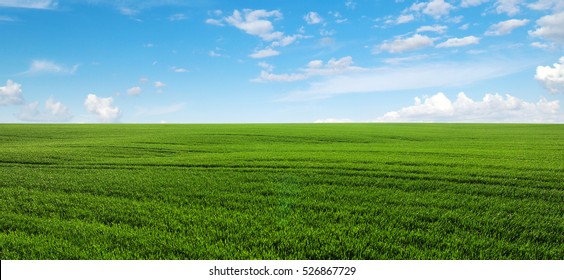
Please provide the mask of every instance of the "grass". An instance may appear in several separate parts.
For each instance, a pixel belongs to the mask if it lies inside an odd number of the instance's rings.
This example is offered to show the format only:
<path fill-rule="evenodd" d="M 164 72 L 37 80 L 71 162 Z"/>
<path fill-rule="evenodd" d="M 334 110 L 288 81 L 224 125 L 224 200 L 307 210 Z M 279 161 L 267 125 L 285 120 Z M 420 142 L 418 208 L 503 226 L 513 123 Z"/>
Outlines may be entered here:
<path fill-rule="evenodd" d="M 564 259 L 564 125 L 402 124 L 298 124 L 248 125 L 0 125 L 0 259 Z"/>

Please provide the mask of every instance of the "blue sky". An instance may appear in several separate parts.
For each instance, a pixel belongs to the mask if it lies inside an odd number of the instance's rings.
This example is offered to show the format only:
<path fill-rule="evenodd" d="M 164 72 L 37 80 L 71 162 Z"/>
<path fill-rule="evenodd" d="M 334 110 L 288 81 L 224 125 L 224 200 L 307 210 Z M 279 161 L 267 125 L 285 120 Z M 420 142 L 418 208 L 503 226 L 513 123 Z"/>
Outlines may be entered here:
<path fill-rule="evenodd" d="M 521 122 L 564 123 L 564 0 L 486 0 L 372 1 L 350 0 L 326 1 L 223 1 L 201 0 L 190 1 L 120 0 L 0 0 L 0 123 L 32 122 L 213 123 L 373 122 Z"/>

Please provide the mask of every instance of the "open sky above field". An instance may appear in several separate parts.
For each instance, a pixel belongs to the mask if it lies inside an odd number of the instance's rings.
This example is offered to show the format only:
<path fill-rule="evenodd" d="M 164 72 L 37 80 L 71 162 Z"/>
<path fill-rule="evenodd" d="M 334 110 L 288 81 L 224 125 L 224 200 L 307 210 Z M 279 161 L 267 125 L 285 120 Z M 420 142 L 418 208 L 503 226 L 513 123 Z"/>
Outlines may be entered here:
<path fill-rule="evenodd" d="M 564 122 L 564 2 L 560 0 L 439 0 L 421 1 L 385 0 L 292 1 L 140 0 L 0 0 L 0 122 L 51 122 L 200 123 L 425 121 L 450 122 Z"/>

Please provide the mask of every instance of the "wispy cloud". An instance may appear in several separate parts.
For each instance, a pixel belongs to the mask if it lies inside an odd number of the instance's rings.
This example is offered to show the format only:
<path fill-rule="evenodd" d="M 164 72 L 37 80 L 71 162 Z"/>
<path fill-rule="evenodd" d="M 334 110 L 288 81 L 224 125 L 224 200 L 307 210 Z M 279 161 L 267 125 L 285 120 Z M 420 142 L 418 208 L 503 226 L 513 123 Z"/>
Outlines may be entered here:
<path fill-rule="evenodd" d="M 0 7 L 18 8 L 31 9 L 53 9 L 57 7 L 57 3 L 56 1 L 48 0 L 4 0 L 0 1 Z"/>
<path fill-rule="evenodd" d="M 480 38 L 473 36 L 466 36 L 468 37 L 458 38 L 451 38 L 446 41 L 436 45 L 437 48 L 446 48 L 459 47 L 476 44 L 479 44 L 480 40 Z"/>
<path fill-rule="evenodd" d="M 269 57 L 274 56 L 276 56 L 280 54 L 280 52 L 275 50 L 271 48 L 266 48 L 264 49 L 255 51 L 255 52 L 249 55 L 249 57 L 257 59 Z"/>
<path fill-rule="evenodd" d="M 16 20 L 16 18 L 8 16 L 1 16 L 0 14 L 0 22 L 15 22 Z"/>
<path fill-rule="evenodd" d="M 368 69 L 356 66 L 353 66 L 353 60 L 351 56 L 347 56 L 340 59 L 331 58 L 326 64 L 321 60 L 314 60 L 309 62 L 305 68 L 300 69 L 300 73 L 278 74 L 270 73 L 264 70 L 261 73 L 258 77 L 252 80 L 254 82 L 291 82 L 303 80 L 316 76 L 325 76 L 342 74 L 346 73 L 364 71 Z"/>
<path fill-rule="evenodd" d="M 183 73 L 188 72 L 188 70 L 184 68 L 180 67 L 173 66 L 172 68 L 171 66 L 171 71 L 175 72 L 176 73 Z"/>
<path fill-rule="evenodd" d="M 491 25 L 487 31 L 486 30 L 485 35 L 492 36 L 498 36 L 510 34 L 513 30 L 519 27 L 521 27 L 529 23 L 529 20 L 525 19 L 510 19 L 512 20 L 508 20 L 504 21 Z"/>
<path fill-rule="evenodd" d="M 126 91 L 128 95 L 133 96 L 134 96 L 138 95 L 142 93 L 142 88 L 138 86 L 137 86 L 130 88 Z"/>
<path fill-rule="evenodd" d="M 394 67 L 382 67 L 369 69 L 365 71 L 336 76 L 328 76 L 324 79 L 310 83 L 306 89 L 288 92 L 280 101 L 295 101 L 317 99 L 323 99 L 342 94 L 387 92 L 399 90 L 410 90 L 437 87 L 446 87 L 461 86 L 484 80 L 505 76 L 520 71 L 529 66 L 530 62 L 512 62 L 492 59 L 484 62 L 480 61 L 449 63 L 422 63 L 417 65 Z"/>
<path fill-rule="evenodd" d="M 43 110 L 40 110 L 39 102 L 36 101 L 25 105 L 21 108 L 20 112 L 15 116 L 22 121 L 37 122 L 65 122 L 70 120 L 72 116 L 68 108 L 62 103 L 54 100 L 52 96 L 45 101 Z"/>
<path fill-rule="evenodd" d="M 425 35 L 416 34 L 407 38 L 397 38 L 392 41 L 386 41 L 378 46 L 373 50 L 373 53 L 378 53 L 384 51 L 391 53 L 401 53 L 406 51 L 410 51 L 420 49 L 428 46 L 432 46 L 435 40 Z"/>
<path fill-rule="evenodd" d="M 48 74 L 52 74 L 69 75 L 74 74 L 78 70 L 79 66 L 78 64 L 74 65 L 75 66 L 70 67 L 60 64 L 47 60 L 33 60 L 28 70 L 21 74 L 27 75 Z"/>
<path fill-rule="evenodd" d="M 316 12 L 312 12 L 314 11 L 308 13 L 304 16 L 304 20 L 305 20 L 307 24 L 311 25 L 315 24 L 319 24 L 323 22 L 323 18 Z"/>
<path fill-rule="evenodd" d="M 169 20 L 172 21 L 180 21 L 188 19 L 188 18 L 185 14 L 179 13 L 175 13 L 177 14 L 174 14 L 170 16 L 169 15 Z"/>

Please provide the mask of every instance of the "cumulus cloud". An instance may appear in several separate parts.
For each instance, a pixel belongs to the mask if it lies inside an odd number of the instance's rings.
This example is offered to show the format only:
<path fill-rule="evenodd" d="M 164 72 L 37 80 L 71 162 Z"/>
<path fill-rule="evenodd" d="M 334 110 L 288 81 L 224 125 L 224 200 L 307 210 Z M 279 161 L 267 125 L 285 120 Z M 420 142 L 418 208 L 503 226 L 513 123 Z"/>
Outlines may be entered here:
<path fill-rule="evenodd" d="M 430 26 L 422 26 L 418 28 L 417 28 L 416 32 L 418 33 L 423 32 L 435 32 L 441 34 L 445 32 L 448 27 L 444 25 L 434 25 Z"/>
<path fill-rule="evenodd" d="M 263 41 L 271 41 L 283 38 L 283 32 L 274 31 L 274 27 L 272 23 L 269 19 L 271 18 L 278 19 L 282 19 L 282 13 L 277 10 L 270 11 L 262 10 L 255 10 L 245 9 L 242 14 L 239 10 L 235 10 L 232 15 L 225 18 L 224 20 L 231 25 L 239 29 L 244 31 L 248 34 L 260 37 Z"/>
<path fill-rule="evenodd" d="M 524 0 L 497 0 L 495 4 L 496 10 L 497 13 L 500 14 L 504 13 L 510 16 L 512 16 L 520 12 L 520 6 L 523 4 Z"/>
<path fill-rule="evenodd" d="M 532 36 L 538 37 L 558 43 L 559 43 L 564 45 L 564 11 L 557 13 L 541 17 L 540 19 L 536 21 L 537 25 L 538 25 L 537 29 L 533 31 L 529 31 L 529 34 Z"/>
<path fill-rule="evenodd" d="M 51 9 L 55 8 L 58 4 L 54 1 L 50 0 L 2 0 L 4 1 L 0 1 L 0 7 L 22 8 L 33 9 Z"/>
<path fill-rule="evenodd" d="M 272 20 L 281 20 L 283 16 L 279 10 L 268 11 L 264 10 L 257 10 L 245 9 L 241 12 L 235 9 L 231 16 L 224 17 L 222 20 L 207 20 L 209 24 L 221 25 L 223 21 L 241 30 L 250 35 L 257 36 L 266 42 L 270 42 L 270 48 L 277 47 L 284 47 L 293 43 L 298 39 L 306 37 L 300 34 L 294 35 L 285 35 L 283 32 L 275 31 Z M 262 55 L 270 54 L 271 57 L 274 53 L 274 50 L 267 51 L 269 48 L 265 48 L 261 53 L 256 53 L 250 57 L 256 58 L 267 57 Z M 318 20 L 322 20 L 317 13 L 313 12 L 307 15 L 310 16 L 305 20 L 310 20 L 314 25 Z"/>
<path fill-rule="evenodd" d="M 471 7 L 478 6 L 484 3 L 490 1 L 488 0 L 462 0 L 461 4 L 460 5 L 461 7 L 466 8 Z"/>
<path fill-rule="evenodd" d="M 411 37 L 403 39 L 404 38 L 398 38 L 392 41 L 386 41 L 380 45 L 376 47 L 373 53 L 377 53 L 381 51 L 385 51 L 391 53 L 399 53 L 418 49 L 433 45 L 434 41 L 433 39 L 424 35 L 416 34 Z"/>
<path fill-rule="evenodd" d="M 56 102 L 52 97 L 48 97 L 50 98 L 46 100 L 43 111 L 39 110 L 39 102 L 34 102 L 24 105 L 18 115 L 15 116 L 22 121 L 39 122 L 64 122 L 69 120 L 73 117 L 66 106 L 60 102 Z"/>
<path fill-rule="evenodd" d="M 564 93 L 564 57 L 559 58 L 559 63 L 554 63 L 553 67 L 547 66 L 537 66 L 536 72 L 535 79 L 541 83 L 544 87 L 552 93 Z"/>
<path fill-rule="evenodd" d="M 267 49 L 258 50 L 253 53 L 249 55 L 249 57 L 257 59 L 269 57 L 274 56 L 276 56 L 280 54 L 280 52 L 272 49 L 273 48 L 265 48 Z"/>
<path fill-rule="evenodd" d="M 0 105 L 15 105 L 23 103 L 21 84 L 16 83 L 11 80 L 7 80 L 6 85 L 7 86 L 4 86 L 0 87 Z"/>
<path fill-rule="evenodd" d="M 323 18 L 316 12 L 310 12 L 304 16 L 304 20 L 305 20 L 307 24 L 313 25 L 314 24 L 318 24 L 323 22 Z"/>
<path fill-rule="evenodd" d="M 538 102 L 527 102 L 508 94 L 504 96 L 497 94 L 486 94 L 481 101 L 474 101 L 463 93 L 459 93 L 456 100 L 452 101 L 441 92 L 431 96 L 423 97 L 423 100 L 416 96 L 414 105 L 402 108 L 400 110 L 388 112 L 383 116 L 375 120 L 379 122 L 496 122 L 529 123 L 559 122 L 564 120 L 564 115 L 559 112 L 560 105 L 558 100 L 549 101 L 542 97 Z"/>
<path fill-rule="evenodd" d="M 120 116 L 120 109 L 113 105 L 113 98 L 111 97 L 104 98 L 96 96 L 95 94 L 88 94 L 88 95 L 84 103 L 84 105 L 89 112 L 95 115 L 100 121 L 105 122 L 114 122 L 118 120 Z"/>
<path fill-rule="evenodd" d="M 535 10 L 547 10 L 552 9 L 556 11 L 560 11 L 564 10 L 564 1 L 560 0 L 539 0 L 535 2 L 528 4 L 528 8 Z"/>
<path fill-rule="evenodd" d="M 444 42 L 437 45 L 436 47 L 439 48 L 445 48 L 458 47 L 470 45 L 475 44 L 479 44 L 480 38 L 473 36 L 466 36 L 468 37 L 458 38 L 451 38 Z"/>
<path fill-rule="evenodd" d="M 135 96 L 141 94 L 142 90 L 142 88 L 137 86 L 135 87 L 130 88 L 126 91 L 128 95 Z"/>
<path fill-rule="evenodd" d="M 27 75 L 46 74 L 54 74 L 69 75 L 73 74 L 77 71 L 79 66 L 77 65 L 70 67 L 50 61 L 46 60 L 33 60 L 28 70 L 23 73 Z"/>
<path fill-rule="evenodd" d="M 510 34 L 515 28 L 521 27 L 529 23 L 529 20 L 525 19 L 512 19 L 510 20 L 504 21 L 491 25 L 485 33 L 485 35 L 492 36 L 498 36 Z"/>
<path fill-rule="evenodd" d="M 314 60 L 309 62 L 305 68 L 300 69 L 300 73 L 280 74 L 274 74 L 263 70 L 259 76 L 251 81 L 258 82 L 292 82 L 307 79 L 314 76 L 325 76 L 336 75 L 351 72 L 363 71 L 367 69 L 361 67 L 353 66 L 353 60 L 351 56 L 347 56 L 340 59 L 331 58 L 326 64 L 321 60 Z"/>
<path fill-rule="evenodd" d="M 421 12 L 424 14 L 431 16 L 436 19 L 439 19 L 444 16 L 448 16 L 451 10 L 453 10 L 455 7 L 449 3 L 442 0 L 432 0 L 427 2 L 418 2 L 413 4 L 409 9 L 410 11 Z"/>
<path fill-rule="evenodd" d="M 156 81 L 154 84 L 155 87 L 160 88 L 165 87 L 166 85 L 166 84 L 160 81 Z"/>

